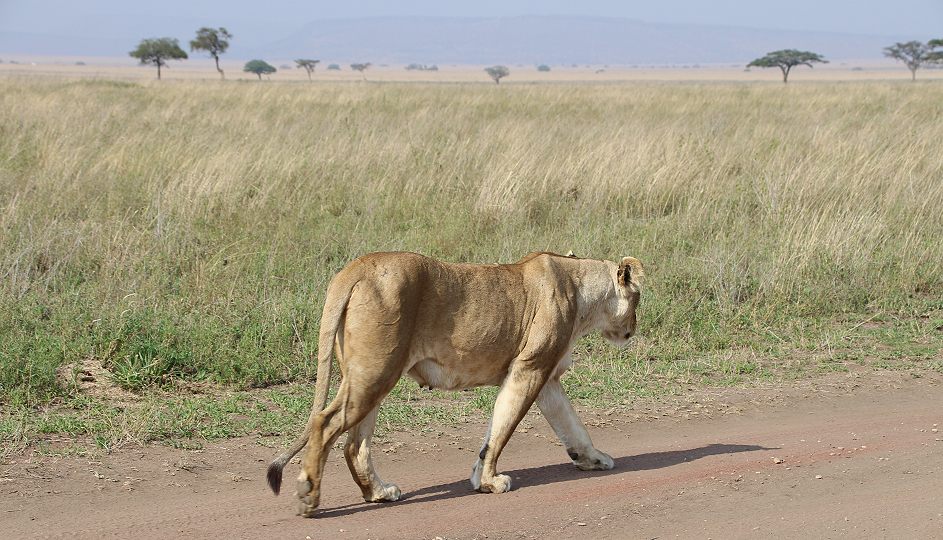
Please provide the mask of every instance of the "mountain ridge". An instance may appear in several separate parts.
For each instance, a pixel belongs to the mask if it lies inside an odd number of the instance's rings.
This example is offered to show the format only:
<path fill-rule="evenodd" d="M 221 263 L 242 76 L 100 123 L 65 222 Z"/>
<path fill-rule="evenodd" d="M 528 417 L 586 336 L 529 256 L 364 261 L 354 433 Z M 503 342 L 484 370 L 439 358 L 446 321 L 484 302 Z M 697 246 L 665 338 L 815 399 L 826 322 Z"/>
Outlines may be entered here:
<path fill-rule="evenodd" d="M 524 15 L 509 17 L 461 17 L 403 16 L 317 19 L 285 32 L 283 37 L 270 40 L 240 40 L 237 27 L 232 29 L 236 35 L 227 57 L 234 59 L 262 58 L 279 59 L 310 57 L 339 62 L 368 61 L 375 63 L 516 64 L 606 64 L 623 65 L 715 63 L 744 63 L 775 49 L 793 48 L 817 52 L 831 60 L 881 58 L 883 47 L 907 37 L 773 29 L 697 24 L 655 23 L 632 18 L 547 15 Z M 16 53 L 56 55 L 124 56 L 142 38 L 158 34 L 153 32 L 130 39 L 130 33 L 63 36 L 18 31 L 0 33 L 0 54 Z M 172 36 L 186 44 L 188 37 L 168 32 Z"/>

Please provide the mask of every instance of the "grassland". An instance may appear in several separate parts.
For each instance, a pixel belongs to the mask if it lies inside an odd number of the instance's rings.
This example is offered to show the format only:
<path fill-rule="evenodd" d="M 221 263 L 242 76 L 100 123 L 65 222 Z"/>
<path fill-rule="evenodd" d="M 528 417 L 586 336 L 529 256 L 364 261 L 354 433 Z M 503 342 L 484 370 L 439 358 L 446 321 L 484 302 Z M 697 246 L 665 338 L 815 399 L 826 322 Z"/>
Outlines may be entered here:
<path fill-rule="evenodd" d="M 553 66 L 551 72 L 540 72 L 535 65 L 510 65 L 511 75 L 500 84 L 545 83 L 708 82 L 781 82 L 781 72 L 777 69 L 746 69 L 743 63 L 705 65 L 698 67 L 690 65 L 630 66 L 605 65 Z M 0 77 L 44 77 L 106 79 L 139 82 L 156 80 L 156 69 L 152 66 L 142 66 L 128 56 L 105 57 L 9 55 L 0 53 L 4 60 L 0 65 Z M 388 83 L 487 83 L 491 81 L 481 65 L 440 65 L 439 71 L 423 71 L 407 70 L 403 64 L 373 65 L 362 75 L 343 64 L 340 71 L 324 69 L 325 60 L 313 75 L 314 84 L 370 81 Z M 792 72 L 790 80 L 795 83 L 828 82 L 910 81 L 910 72 L 902 63 L 889 59 L 873 59 L 857 62 L 837 61 L 810 69 L 803 67 Z M 163 81 L 217 82 L 220 78 L 211 58 L 192 57 L 185 62 L 173 62 L 162 70 Z M 309 82 L 304 69 L 285 69 L 295 64 L 293 59 L 268 59 L 279 70 L 266 78 L 268 82 Z M 244 61 L 223 58 L 220 63 L 228 81 L 256 82 L 256 75 L 243 72 Z M 919 71 L 918 81 L 943 81 L 943 70 L 928 69 Z"/>
<path fill-rule="evenodd" d="M 641 308 L 641 340 L 622 352 L 589 338 L 579 347 L 580 366 L 567 381 L 570 392 L 587 405 L 629 403 L 634 396 L 682 390 L 692 384 L 734 384 L 759 378 L 785 379 L 861 366 L 943 370 L 943 151 L 943 86 L 937 83 L 696 84 L 538 85 L 158 82 L 0 78 L 0 439 L 6 450 L 57 433 L 94 437 L 103 448 L 126 441 L 195 439 L 272 432 L 301 423 L 308 401 L 322 295 L 328 279 L 349 260 L 371 250 L 412 250 L 453 261 L 508 262 L 536 249 L 606 258 L 632 254 L 646 262 L 649 278 Z M 387 407 L 387 420 L 448 421 L 489 405 L 490 390 L 481 390 L 459 407 L 425 402 L 414 387 L 404 383 Z M 80 393 L 82 365 L 91 362 L 107 370 L 108 383 L 136 398 L 130 403 Z"/>

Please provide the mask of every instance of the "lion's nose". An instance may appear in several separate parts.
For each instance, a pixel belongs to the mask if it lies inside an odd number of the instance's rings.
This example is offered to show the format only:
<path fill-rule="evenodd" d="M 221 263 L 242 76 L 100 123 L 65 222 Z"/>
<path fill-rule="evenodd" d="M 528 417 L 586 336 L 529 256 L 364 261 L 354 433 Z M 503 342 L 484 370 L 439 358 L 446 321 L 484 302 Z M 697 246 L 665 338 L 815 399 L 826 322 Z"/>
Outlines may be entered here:
<path fill-rule="evenodd" d="M 627 332 L 624 337 L 626 339 L 628 339 L 632 337 L 633 333 L 631 332 Z"/>

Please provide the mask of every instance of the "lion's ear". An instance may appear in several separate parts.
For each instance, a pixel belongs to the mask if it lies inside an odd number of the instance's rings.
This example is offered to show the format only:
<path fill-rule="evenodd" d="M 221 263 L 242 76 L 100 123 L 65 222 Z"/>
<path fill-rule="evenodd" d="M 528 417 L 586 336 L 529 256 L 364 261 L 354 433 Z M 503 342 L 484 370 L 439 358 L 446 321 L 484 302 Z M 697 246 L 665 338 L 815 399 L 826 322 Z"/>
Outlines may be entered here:
<path fill-rule="evenodd" d="M 626 287 L 635 292 L 639 292 L 641 287 L 641 282 L 644 276 L 644 270 L 641 262 L 637 259 L 633 257 L 625 257 L 621 260 L 617 274 L 617 278 L 620 285 Z"/>

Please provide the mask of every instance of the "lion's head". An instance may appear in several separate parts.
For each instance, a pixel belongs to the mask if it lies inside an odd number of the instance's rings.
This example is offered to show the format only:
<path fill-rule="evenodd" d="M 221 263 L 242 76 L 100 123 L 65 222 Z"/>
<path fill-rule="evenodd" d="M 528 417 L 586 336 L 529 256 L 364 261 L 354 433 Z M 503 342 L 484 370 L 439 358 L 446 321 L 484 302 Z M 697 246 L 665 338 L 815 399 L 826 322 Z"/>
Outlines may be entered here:
<path fill-rule="evenodd" d="M 636 311 L 640 299 L 641 283 L 644 276 L 644 270 L 641 262 L 633 257 L 623 257 L 614 274 L 616 294 L 608 312 L 608 328 L 601 332 L 604 338 L 616 345 L 623 346 L 627 344 L 636 331 L 637 321 Z"/>

